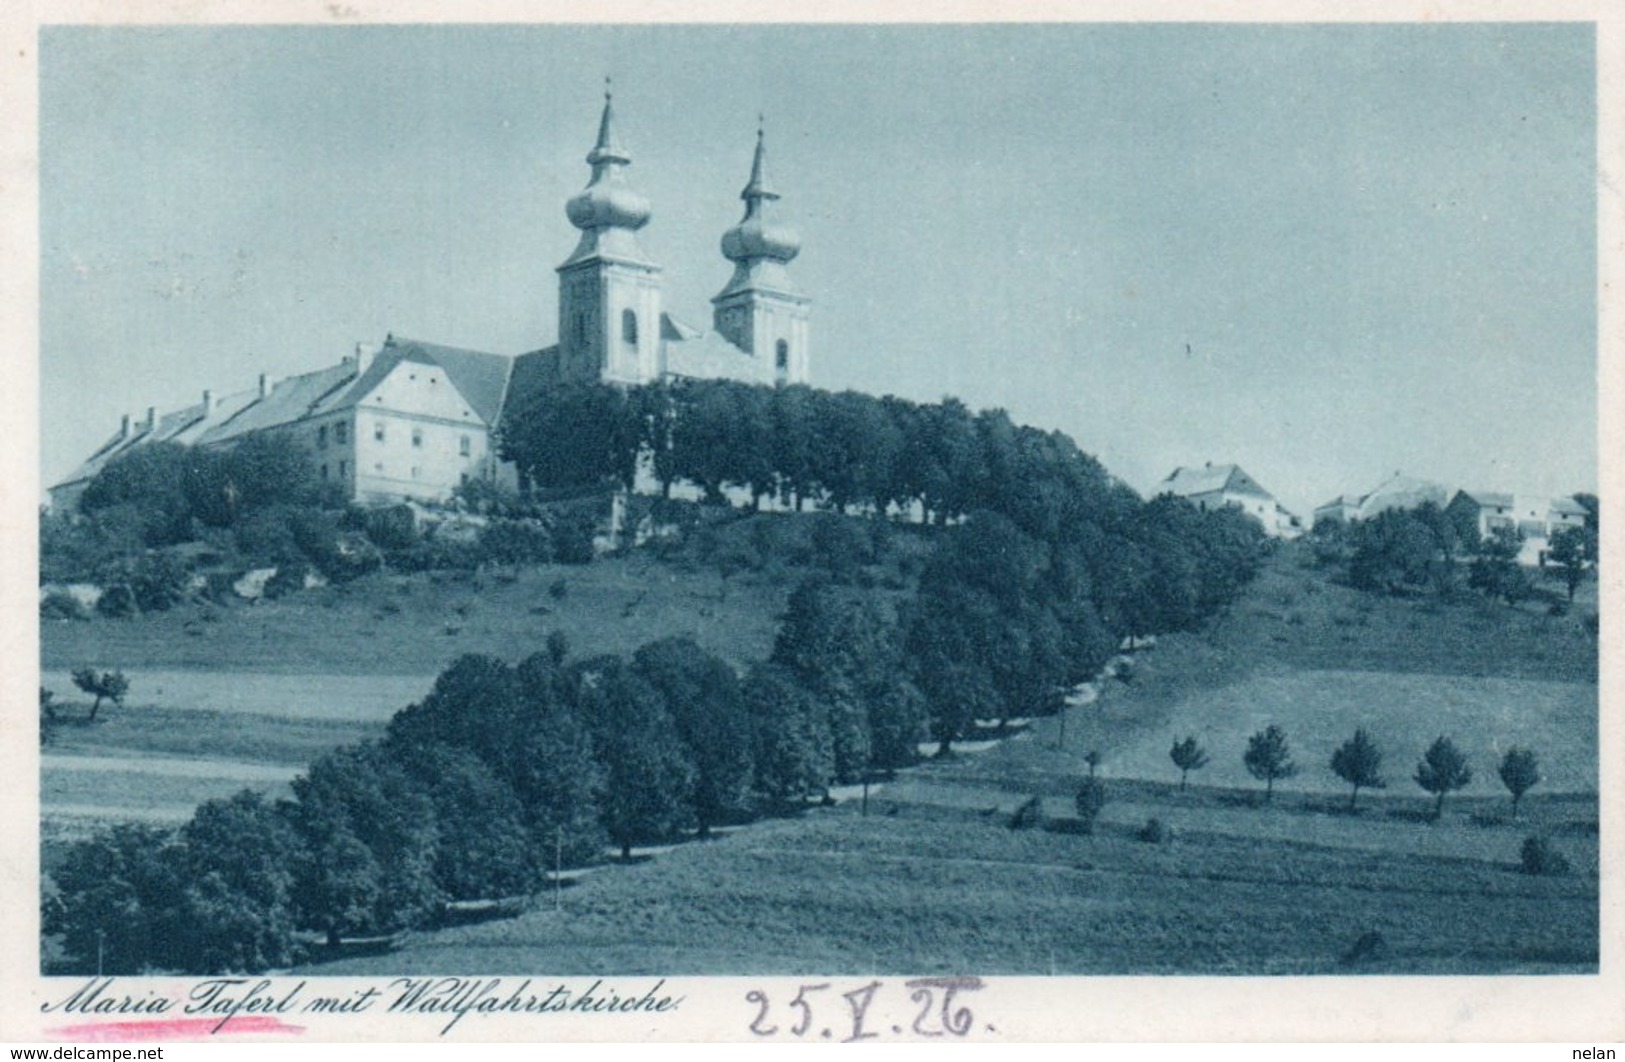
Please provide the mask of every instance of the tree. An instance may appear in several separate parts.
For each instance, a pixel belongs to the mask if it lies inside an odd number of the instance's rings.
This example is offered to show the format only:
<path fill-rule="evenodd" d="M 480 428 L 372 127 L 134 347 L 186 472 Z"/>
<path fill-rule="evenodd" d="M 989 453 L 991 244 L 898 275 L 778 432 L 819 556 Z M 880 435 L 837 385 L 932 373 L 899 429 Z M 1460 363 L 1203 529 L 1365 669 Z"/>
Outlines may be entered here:
<path fill-rule="evenodd" d="M 1297 774 L 1297 768 L 1292 760 L 1285 733 L 1279 726 L 1272 724 L 1250 737 L 1243 764 L 1254 778 L 1266 782 L 1266 803 L 1272 799 L 1274 781 L 1289 778 Z"/>
<path fill-rule="evenodd" d="M 1488 597 L 1499 597 L 1512 606 L 1527 597 L 1531 589 L 1529 577 L 1517 561 L 1524 541 L 1522 534 L 1514 528 L 1501 527 L 1482 540 L 1477 555 L 1469 566 L 1469 587 L 1483 591 Z"/>
<path fill-rule="evenodd" d="M 1519 803 L 1524 793 L 1540 781 L 1539 764 L 1533 751 L 1514 746 L 1506 751 L 1499 768 L 1499 777 L 1512 796 L 1513 814 L 1517 815 Z"/>
<path fill-rule="evenodd" d="M 59 892 L 59 906 L 47 930 L 62 933 L 64 948 L 79 972 L 109 975 L 136 974 L 165 964 L 164 947 L 176 938 L 182 903 L 183 852 L 171 830 L 124 823 L 70 846 L 61 863 L 52 873 Z"/>
<path fill-rule="evenodd" d="M 641 647 L 634 656 L 634 670 L 662 696 L 696 768 L 694 808 L 701 836 L 707 836 L 713 826 L 747 813 L 754 767 L 751 728 L 737 676 L 728 664 L 686 637 L 671 637 Z"/>
<path fill-rule="evenodd" d="M 1170 750 L 1170 757 L 1181 772 L 1180 788 L 1184 790 L 1189 770 L 1200 769 L 1208 764 L 1209 757 L 1194 735 L 1188 735 L 1183 739 L 1174 741 Z"/>
<path fill-rule="evenodd" d="M 1084 832 L 1092 834 L 1096 820 L 1107 801 L 1107 793 L 1105 784 L 1091 773 L 1082 783 L 1075 797 L 1075 807 Z"/>
<path fill-rule="evenodd" d="M 1416 768 L 1415 781 L 1426 791 L 1436 796 L 1434 815 L 1435 820 L 1441 817 L 1444 797 L 1450 792 L 1465 787 L 1472 780 L 1472 772 L 1465 758 L 1448 738 L 1440 736 L 1428 749 Z"/>
<path fill-rule="evenodd" d="M 1381 774 L 1382 753 L 1364 728 L 1358 728 L 1350 739 L 1333 752 L 1330 763 L 1332 770 L 1341 778 L 1352 786 L 1349 808 L 1353 810 L 1356 805 L 1358 792 L 1362 788 L 1384 788 L 1386 783 Z"/>
<path fill-rule="evenodd" d="M 617 657 L 603 656 L 583 661 L 572 668 L 572 687 L 578 715 L 587 724 L 607 776 L 601 800 L 602 820 L 612 842 L 620 847 L 622 859 L 630 861 L 632 844 L 670 838 L 694 822 L 692 799 L 696 769 L 658 690 Z"/>
<path fill-rule="evenodd" d="M 1594 534 L 1583 527 L 1567 527 L 1559 530 L 1551 537 L 1547 556 L 1550 561 L 1561 568 L 1567 591 L 1568 602 L 1572 603 L 1577 589 L 1583 579 L 1596 550 Z"/>
<path fill-rule="evenodd" d="M 121 706 L 129 687 L 128 678 L 120 671 L 98 672 L 91 668 L 75 669 L 72 675 L 72 680 L 79 689 L 95 698 L 89 718 L 93 723 L 103 700 L 110 700 L 117 706 Z"/>
<path fill-rule="evenodd" d="M 292 782 L 296 805 L 291 815 L 303 841 L 302 857 L 295 871 L 295 895 L 303 923 L 326 932 L 331 942 L 353 933 L 386 933 L 423 923 L 444 899 L 435 877 L 435 859 L 440 837 L 433 803 L 385 746 L 370 743 L 341 748 L 316 760 L 306 773 Z"/>
<path fill-rule="evenodd" d="M 173 966 L 190 973 L 203 974 L 262 970 L 290 965 L 300 953 L 294 934 L 293 869 L 298 862 L 300 841 L 286 815 L 255 792 L 244 790 L 231 798 L 205 801 L 181 831 L 186 879 L 177 932 L 168 949 Z"/>
<path fill-rule="evenodd" d="M 768 663 L 755 667 L 744 683 L 743 692 L 752 724 L 757 786 L 765 800 L 780 806 L 792 806 L 827 788 L 834 776 L 833 745 L 826 708 L 784 666 Z"/>

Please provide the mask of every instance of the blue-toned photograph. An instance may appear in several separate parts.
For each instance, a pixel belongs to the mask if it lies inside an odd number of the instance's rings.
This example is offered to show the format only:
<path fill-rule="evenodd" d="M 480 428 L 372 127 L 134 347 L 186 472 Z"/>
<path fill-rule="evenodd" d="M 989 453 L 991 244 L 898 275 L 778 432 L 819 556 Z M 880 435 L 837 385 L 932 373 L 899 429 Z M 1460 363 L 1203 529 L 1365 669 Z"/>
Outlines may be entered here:
<path fill-rule="evenodd" d="M 1586 23 L 1448 24 L 53 26 L 40 30 L 40 973 L 79 981 L 123 975 L 912 975 L 1559 975 L 1599 971 L 1598 167 L 1596 31 Z"/>

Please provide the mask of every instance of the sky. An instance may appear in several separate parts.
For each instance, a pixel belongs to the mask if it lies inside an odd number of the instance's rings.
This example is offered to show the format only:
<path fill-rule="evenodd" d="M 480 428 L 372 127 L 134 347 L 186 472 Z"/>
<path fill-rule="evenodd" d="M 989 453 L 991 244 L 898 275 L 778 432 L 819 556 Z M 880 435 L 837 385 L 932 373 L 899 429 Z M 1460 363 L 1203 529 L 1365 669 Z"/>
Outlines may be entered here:
<path fill-rule="evenodd" d="M 1175 466 L 1237 461 L 1297 513 L 1401 471 L 1454 486 L 1546 494 L 1596 489 L 1596 148 L 1594 32 L 1587 25 L 1119 25 L 962 26 L 47 27 L 41 37 L 41 468 L 46 485 L 60 479 L 117 429 L 120 414 L 173 409 L 273 377 L 317 369 L 389 334 L 514 355 L 554 342 L 557 267 L 576 243 L 563 204 L 585 184 L 607 74 L 633 183 L 654 205 L 642 243 L 665 268 L 665 309 L 701 327 L 730 272 L 717 240 L 739 217 L 759 113 L 765 116 L 769 173 L 804 241 L 790 272 L 813 301 L 811 357 L 815 385 L 1006 408 L 1016 420 L 1066 432 L 1128 484 L 1146 493 Z"/>

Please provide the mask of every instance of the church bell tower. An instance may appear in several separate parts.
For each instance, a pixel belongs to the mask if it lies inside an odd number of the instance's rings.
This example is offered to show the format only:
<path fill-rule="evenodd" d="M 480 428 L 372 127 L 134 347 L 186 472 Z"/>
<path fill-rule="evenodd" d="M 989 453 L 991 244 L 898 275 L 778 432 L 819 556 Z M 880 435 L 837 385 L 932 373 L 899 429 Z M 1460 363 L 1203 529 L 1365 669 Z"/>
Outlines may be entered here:
<path fill-rule="evenodd" d="M 642 249 L 637 234 L 651 219 L 650 202 L 630 186 L 625 173 L 632 159 L 617 140 L 613 125 L 612 97 L 606 80 L 605 101 L 596 145 L 585 159 L 592 168 L 588 186 L 565 205 L 568 219 L 582 234 L 575 250 L 559 268 L 559 351 L 561 379 L 572 382 L 643 383 L 657 378 L 661 327 L 661 270 Z"/>
<path fill-rule="evenodd" d="M 722 291 L 712 299 L 714 329 L 740 350 L 766 361 L 761 377 L 782 384 L 807 382 L 809 378 L 809 299 L 798 292 L 785 267 L 800 251 L 800 237 L 792 227 L 771 219 L 772 204 L 781 197 L 766 181 L 764 134 L 759 124 L 751 175 L 741 195 L 746 205 L 742 220 L 722 235 L 721 253 L 735 265 L 734 273 Z"/>

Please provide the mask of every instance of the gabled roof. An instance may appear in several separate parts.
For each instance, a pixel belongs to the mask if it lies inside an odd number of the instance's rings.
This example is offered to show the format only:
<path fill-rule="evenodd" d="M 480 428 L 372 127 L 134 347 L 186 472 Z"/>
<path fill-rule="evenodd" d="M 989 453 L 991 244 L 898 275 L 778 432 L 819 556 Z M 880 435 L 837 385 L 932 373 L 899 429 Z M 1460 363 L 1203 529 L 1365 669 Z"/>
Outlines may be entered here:
<path fill-rule="evenodd" d="M 1273 500 L 1272 495 L 1236 464 L 1211 465 L 1199 468 L 1179 467 L 1159 484 L 1156 493 L 1169 493 L 1183 497 L 1219 492 L 1248 495 Z"/>
<path fill-rule="evenodd" d="M 1589 515 L 1590 510 L 1573 496 L 1569 495 L 1556 498 L 1551 502 L 1551 512 L 1560 514 L 1585 516 Z"/>
<path fill-rule="evenodd" d="M 1464 496 L 1482 508 L 1500 508 L 1507 509 L 1513 507 L 1515 500 L 1513 495 L 1509 493 L 1472 490 L 1462 489 L 1457 492 L 1457 497 Z"/>
<path fill-rule="evenodd" d="M 1359 495 L 1349 494 L 1342 494 L 1333 499 L 1316 507 L 1316 512 L 1327 509 L 1336 508 L 1358 508 L 1362 499 Z"/>
<path fill-rule="evenodd" d="M 666 345 L 666 373 L 672 376 L 690 378 L 727 378 L 747 382 L 763 383 L 772 377 L 771 357 L 765 366 L 762 360 L 741 350 L 717 332 L 711 331 L 679 341 L 669 340 Z"/>
<path fill-rule="evenodd" d="M 527 396 L 554 386 L 560 378 L 560 351 L 557 345 L 519 355 L 515 360 L 509 376 L 505 406 L 525 400 Z"/>
<path fill-rule="evenodd" d="M 374 369 L 392 355 L 398 355 L 398 359 L 438 365 L 444 369 L 449 380 L 469 403 L 474 413 L 489 425 L 495 424 L 501 413 L 514 359 L 506 356 L 391 336 L 374 360 L 366 377 L 372 377 Z M 359 401 L 371 387 L 368 379 L 363 379 L 346 399 L 346 405 Z"/>
<path fill-rule="evenodd" d="M 1363 519 L 1372 517 L 1390 509 L 1411 509 L 1428 502 L 1443 506 L 1449 501 L 1449 493 L 1445 487 L 1437 483 L 1396 472 L 1361 500 L 1359 516 Z"/>

